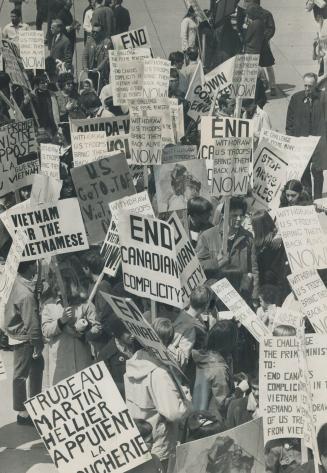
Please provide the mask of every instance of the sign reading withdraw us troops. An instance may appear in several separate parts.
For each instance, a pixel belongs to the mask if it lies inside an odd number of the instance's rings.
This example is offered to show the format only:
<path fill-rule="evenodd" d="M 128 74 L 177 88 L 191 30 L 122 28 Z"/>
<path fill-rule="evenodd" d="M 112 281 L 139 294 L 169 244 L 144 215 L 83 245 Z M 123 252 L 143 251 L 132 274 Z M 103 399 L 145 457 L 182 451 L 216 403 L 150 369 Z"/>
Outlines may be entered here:
<path fill-rule="evenodd" d="M 200 157 L 207 159 L 213 160 L 212 185 L 212 194 L 218 196 L 246 195 L 248 189 L 252 147 L 253 126 L 251 120 L 247 120 L 227 117 L 208 117 L 201 118 L 201 138 Z"/>
<path fill-rule="evenodd" d="M 25 69 L 37 70 L 38 69 L 45 70 L 45 57 L 44 36 L 44 32 L 36 30 L 19 30 L 19 45 L 20 55 L 22 59 L 23 63 Z"/>
<path fill-rule="evenodd" d="M 59 473 L 87 473 L 93 471 L 113 471 L 117 473 L 123 473 L 151 459 L 151 456 L 115 384 L 104 363 L 100 362 L 85 369 L 62 381 L 45 391 L 28 400 L 25 404 L 27 410 Z"/>
<path fill-rule="evenodd" d="M 111 36 L 112 44 L 113 42 L 114 49 L 119 49 L 142 48 L 151 48 L 150 38 L 147 31 L 147 29 L 145 26 L 140 28 L 128 31 L 124 33 L 117 35 Z"/>
<path fill-rule="evenodd" d="M 240 55 L 236 55 L 235 59 L 232 83 L 231 84 L 231 96 L 236 97 L 234 98 L 250 99 L 255 97 L 255 93 L 258 73 L 259 55 L 257 54 L 244 54 Z"/>
<path fill-rule="evenodd" d="M 74 119 L 70 120 L 71 132 L 86 133 L 96 131 L 105 131 L 107 142 L 107 152 L 120 151 L 124 151 L 127 159 L 130 159 L 129 142 L 128 138 L 129 134 L 130 122 L 129 115 L 124 115 L 124 116 L 82 119 Z"/>
<path fill-rule="evenodd" d="M 84 226 L 77 198 L 69 198 L 55 203 L 38 205 L 34 206 L 28 205 L 24 207 L 20 205 L 12 207 L 1 216 L 8 230 L 12 237 L 15 235 L 14 230 L 20 228 L 26 231 L 28 236 L 28 240 L 22 257 L 22 261 L 26 261 L 38 259 L 48 256 L 79 251 L 84 250 L 89 248 Z"/>

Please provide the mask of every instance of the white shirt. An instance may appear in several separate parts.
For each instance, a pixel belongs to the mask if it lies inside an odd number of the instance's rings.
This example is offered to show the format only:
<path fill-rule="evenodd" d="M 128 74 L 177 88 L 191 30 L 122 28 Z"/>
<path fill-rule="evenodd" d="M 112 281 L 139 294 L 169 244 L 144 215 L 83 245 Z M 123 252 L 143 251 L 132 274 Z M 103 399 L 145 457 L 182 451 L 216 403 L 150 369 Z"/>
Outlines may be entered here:
<path fill-rule="evenodd" d="M 85 32 L 90 33 L 92 32 L 92 22 L 91 24 L 93 13 L 93 9 L 89 9 L 85 14 L 83 25 L 83 28 Z"/>

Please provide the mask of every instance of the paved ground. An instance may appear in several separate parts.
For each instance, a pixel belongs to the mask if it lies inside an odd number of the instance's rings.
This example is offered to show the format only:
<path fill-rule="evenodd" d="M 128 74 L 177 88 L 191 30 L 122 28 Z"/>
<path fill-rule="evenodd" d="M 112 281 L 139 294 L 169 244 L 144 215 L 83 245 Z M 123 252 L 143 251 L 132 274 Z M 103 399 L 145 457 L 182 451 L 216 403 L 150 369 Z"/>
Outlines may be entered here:
<path fill-rule="evenodd" d="M 304 72 L 317 70 L 317 66 L 312 60 L 312 44 L 316 29 L 312 15 L 304 12 L 304 3 L 297 0 L 262 0 L 263 6 L 272 11 L 276 20 L 277 30 L 272 46 L 276 61 L 275 71 L 279 90 L 278 96 L 269 102 L 266 108 L 271 117 L 274 129 L 284 132 L 287 106 L 290 97 L 295 91 L 300 90 L 302 82 L 301 78 Z M 55 471 L 50 459 L 37 437 L 35 430 L 30 427 L 18 427 L 15 423 L 15 416 L 11 408 L 12 398 L 10 381 L 0 381 L 0 473 L 51 473 Z M 133 27 L 147 26 L 155 55 L 167 57 L 170 51 L 180 49 L 179 28 L 180 22 L 185 12 L 184 0 L 125 0 L 124 3 L 131 13 Z M 32 24 L 35 19 L 35 0 L 29 0 L 29 4 L 23 6 L 24 20 Z M 3 7 L 0 16 L 0 26 L 4 26 L 7 22 L 12 4 L 8 0 L 4 0 Z M 8 380 L 11 380 L 12 366 L 12 353 L 2 352 L 8 372 Z M 87 4 L 86 0 L 75 0 L 76 18 L 81 19 L 83 10 Z M 202 7 L 207 7 L 210 0 L 201 0 Z M 81 39 L 78 45 L 79 57 L 83 43 Z"/>

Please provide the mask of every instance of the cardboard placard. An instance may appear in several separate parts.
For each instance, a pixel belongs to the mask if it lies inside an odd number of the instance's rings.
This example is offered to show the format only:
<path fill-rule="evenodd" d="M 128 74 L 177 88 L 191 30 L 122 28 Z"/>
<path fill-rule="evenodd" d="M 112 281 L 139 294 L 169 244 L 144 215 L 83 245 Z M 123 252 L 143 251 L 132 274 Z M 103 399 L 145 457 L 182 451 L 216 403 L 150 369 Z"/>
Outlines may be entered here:
<path fill-rule="evenodd" d="M 20 54 L 25 69 L 36 70 L 40 69 L 43 70 L 45 69 L 45 56 L 44 35 L 44 31 L 32 30 L 19 30 L 19 46 Z"/>
<path fill-rule="evenodd" d="M 41 173 L 59 180 L 60 178 L 60 146 L 55 144 L 47 143 L 41 143 L 40 147 L 41 161 Z"/>
<path fill-rule="evenodd" d="M 258 74 L 259 58 L 259 54 L 244 54 L 240 55 L 236 55 L 235 60 L 232 83 L 231 84 L 231 96 L 236 98 L 245 99 L 253 99 L 255 96 L 256 85 Z"/>
<path fill-rule="evenodd" d="M 12 83 L 21 86 L 25 89 L 32 91 L 32 89 L 24 68 L 24 67 L 18 48 L 14 42 L 4 39 L 3 38 L 1 42 L 2 46 L 2 54 L 5 66 L 6 73 L 9 75 Z"/>
<path fill-rule="evenodd" d="M 132 213 L 146 215 L 144 216 L 155 217 L 147 190 L 139 193 L 129 196 L 124 197 L 113 202 L 109 203 L 109 206 L 112 217 L 112 219 L 115 223 L 117 225 L 119 217 L 120 211 L 128 211 Z"/>
<path fill-rule="evenodd" d="M 111 36 L 111 39 L 115 50 L 123 49 L 138 48 L 151 48 L 150 38 L 146 26 L 140 28 L 128 31 L 124 33 L 117 35 Z"/>
<path fill-rule="evenodd" d="M 107 153 L 107 144 L 105 132 L 101 131 L 84 133 L 74 132 L 71 133 L 72 151 L 73 153 L 74 167 L 77 167 L 85 165 L 101 157 Z"/>
<path fill-rule="evenodd" d="M 145 58 L 143 62 L 144 62 L 143 92 L 143 97 L 147 99 L 155 99 L 164 97 L 168 97 L 168 91 L 170 75 L 171 62 L 167 60 L 159 58 Z"/>

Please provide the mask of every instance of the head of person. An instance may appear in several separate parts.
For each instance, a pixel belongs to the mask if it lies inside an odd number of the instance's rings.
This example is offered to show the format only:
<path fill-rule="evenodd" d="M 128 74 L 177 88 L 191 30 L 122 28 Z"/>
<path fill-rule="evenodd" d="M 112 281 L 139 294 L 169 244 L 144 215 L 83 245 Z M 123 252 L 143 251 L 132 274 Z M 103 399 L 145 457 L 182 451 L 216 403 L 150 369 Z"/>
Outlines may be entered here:
<path fill-rule="evenodd" d="M 327 472 L 327 423 L 325 423 L 320 429 L 317 436 L 317 444 L 321 462 L 325 472 Z"/>
<path fill-rule="evenodd" d="M 231 116 L 233 116 L 235 110 L 236 102 L 235 98 L 230 97 L 228 94 L 223 94 L 222 96 L 218 98 L 218 102 L 219 110 L 222 115 Z"/>
<path fill-rule="evenodd" d="M 168 347 L 172 342 L 174 338 L 174 328 L 171 321 L 167 318 L 161 317 L 157 317 L 159 318 L 156 318 L 152 325 L 153 328 L 156 333 L 165 347 Z"/>
<path fill-rule="evenodd" d="M 261 307 L 265 310 L 267 310 L 269 306 L 276 304 L 277 296 L 277 287 L 270 284 L 263 284 L 259 289 L 259 299 Z"/>
<path fill-rule="evenodd" d="M 229 234 L 231 235 L 235 234 L 239 230 L 242 225 L 247 209 L 247 205 L 245 199 L 237 196 L 233 196 L 230 200 L 229 221 Z M 223 206 L 222 213 L 223 217 L 225 210 Z"/>
<path fill-rule="evenodd" d="M 262 12 L 259 6 L 257 5 L 251 4 L 250 6 L 246 8 L 246 12 L 248 20 L 251 22 L 253 21 L 262 19 Z"/>
<path fill-rule="evenodd" d="M 307 73 L 303 76 L 303 78 L 305 95 L 309 96 L 312 94 L 315 89 L 317 85 L 318 78 L 317 74 L 311 72 Z"/>
<path fill-rule="evenodd" d="M 256 372 L 250 374 L 249 377 L 249 384 L 251 389 L 251 393 L 252 393 L 257 403 L 258 406 L 259 404 L 259 375 L 257 371 L 254 371 Z"/>
<path fill-rule="evenodd" d="M 177 67 L 171 67 L 170 72 L 169 85 L 169 87 L 168 94 L 170 98 L 178 93 L 179 85 L 179 74 L 177 69 L 175 68 Z"/>
<path fill-rule="evenodd" d="M 63 72 L 65 73 L 61 73 L 58 77 L 58 85 L 61 90 L 67 94 L 71 94 L 73 92 L 74 88 L 74 77 L 72 73 L 68 72 Z"/>
<path fill-rule="evenodd" d="M 279 337 L 286 336 L 284 337 L 296 336 L 296 331 L 295 327 L 288 325 L 284 324 L 286 325 L 281 324 L 281 325 L 276 326 L 273 331 L 273 336 L 277 336 Z"/>
<path fill-rule="evenodd" d="M 79 253 L 80 262 L 84 273 L 88 279 L 92 279 L 92 278 L 100 275 L 104 266 L 104 261 L 102 257 L 96 249 L 91 249 L 84 252 Z"/>
<path fill-rule="evenodd" d="M 198 286 L 191 292 L 190 299 L 190 307 L 194 310 L 196 314 L 200 314 L 208 310 L 208 308 L 210 304 L 212 298 L 211 291 L 208 286 Z"/>
<path fill-rule="evenodd" d="M 37 264 L 36 260 L 32 260 L 32 261 L 21 262 L 18 267 L 18 274 L 22 276 L 24 278 L 30 281 L 34 279 L 37 272 Z"/>
<path fill-rule="evenodd" d="M 284 187 L 281 195 L 280 202 L 281 206 L 291 206 L 298 205 L 301 199 L 301 195 L 303 192 L 303 186 L 301 182 L 297 180 L 293 179 L 287 182 Z"/>
<path fill-rule="evenodd" d="M 186 50 L 186 54 L 190 61 L 196 61 L 198 58 L 199 53 L 198 48 L 194 47 L 190 47 Z"/>
<path fill-rule="evenodd" d="M 80 100 L 81 105 L 84 110 L 84 111 L 88 116 L 93 117 L 96 115 L 102 105 L 100 98 L 97 96 L 95 92 L 92 91 L 81 95 Z"/>
<path fill-rule="evenodd" d="M 192 198 L 188 200 L 187 205 L 187 210 L 188 214 L 195 225 L 199 225 L 208 223 L 211 217 L 212 213 L 213 207 L 210 201 L 201 196 L 197 196 Z"/>
<path fill-rule="evenodd" d="M 232 320 L 218 320 L 214 326 L 210 330 L 208 336 L 207 344 L 207 348 L 209 351 L 218 352 L 224 355 L 226 355 L 232 352 L 237 342 L 238 332 L 236 323 Z"/>
<path fill-rule="evenodd" d="M 20 10 L 16 9 L 13 9 L 10 13 L 10 18 L 13 25 L 16 26 L 21 22 L 22 18 L 22 16 Z"/>
<path fill-rule="evenodd" d="M 272 218 L 269 213 L 265 210 L 257 210 L 252 216 L 251 220 L 254 236 L 254 240 L 255 246 L 259 248 L 263 247 L 266 242 L 270 237 L 270 240 L 276 231 L 276 227 Z"/>
<path fill-rule="evenodd" d="M 51 31 L 52 35 L 56 36 L 57 35 L 62 33 L 64 28 L 64 26 L 62 20 L 58 19 L 53 19 L 51 23 Z"/>
<path fill-rule="evenodd" d="M 36 90 L 42 92 L 48 91 L 49 81 L 47 74 L 43 73 L 35 77 L 34 82 L 35 91 Z"/>
<path fill-rule="evenodd" d="M 92 80 L 88 79 L 84 79 L 86 80 L 83 80 L 83 91 L 85 92 L 89 92 L 93 90 L 94 88 L 93 89 L 93 84 Z"/>
<path fill-rule="evenodd" d="M 246 113 L 248 119 L 249 118 L 253 118 L 254 115 L 257 107 L 257 105 L 254 99 L 244 99 L 242 102 L 242 106 Z"/>
<path fill-rule="evenodd" d="M 188 17 L 194 19 L 195 19 L 196 16 L 195 11 L 193 7 L 194 6 L 190 6 L 187 11 L 186 16 L 185 14 L 185 18 Z"/>
<path fill-rule="evenodd" d="M 192 198 L 198 196 L 201 188 L 201 182 L 188 172 L 186 167 L 177 163 L 173 169 L 171 173 L 171 185 L 176 195 L 183 195 L 187 200 Z"/>
<path fill-rule="evenodd" d="M 182 52 L 178 51 L 177 51 L 169 54 L 169 56 L 168 60 L 172 61 L 171 62 L 171 67 L 175 67 L 178 70 L 182 69 L 182 68 L 184 64 L 184 55 Z"/>
<path fill-rule="evenodd" d="M 162 303 L 158 303 L 157 310 L 158 308 L 158 316 L 163 318 L 167 318 L 172 321 L 174 321 L 179 315 L 181 311 L 181 309 L 177 308 L 177 307 Z"/>
<path fill-rule="evenodd" d="M 93 39 L 97 42 L 101 41 L 103 38 L 103 29 L 101 25 L 97 23 L 95 23 L 92 28 L 92 35 Z"/>
<path fill-rule="evenodd" d="M 63 6 L 65 10 L 70 10 L 72 6 L 72 0 L 64 0 L 63 5 Z"/>
<path fill-rule="evenodd" d="M 134 341 L 134 337 L 128 330 L 125 325 L 120 319 L 116 318 L 110 322 L 110 329 L 114 337 L 123 344 L 127 345 L 128 346 L 132 346 Z"/>
<path fill-rule="evenodd" d="M 223 421 L 214 414 L 208 411 L 200 410 L 191 413 L 187 419 L 188 441 L 196 440 L 210 436 L 222 432 L 224 429 Z"/>

